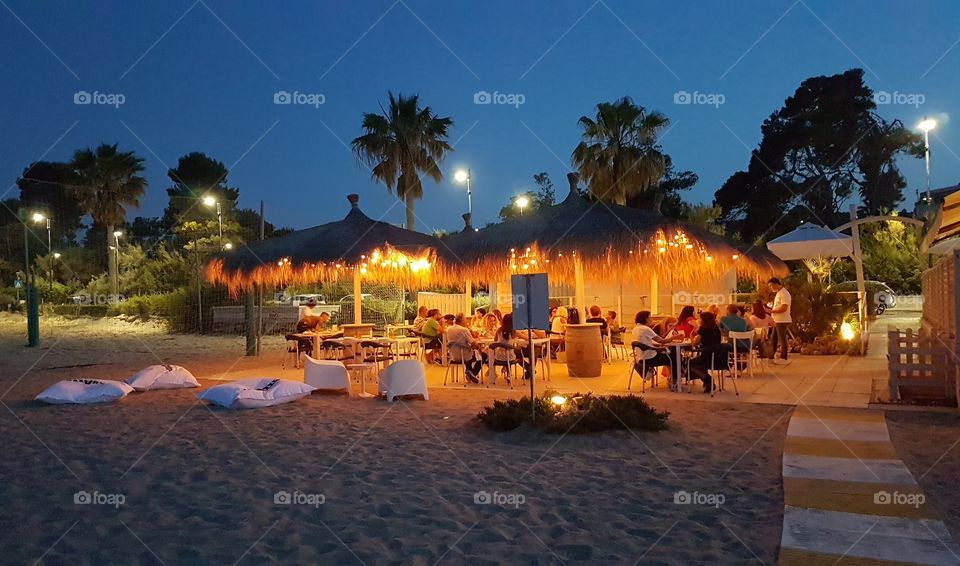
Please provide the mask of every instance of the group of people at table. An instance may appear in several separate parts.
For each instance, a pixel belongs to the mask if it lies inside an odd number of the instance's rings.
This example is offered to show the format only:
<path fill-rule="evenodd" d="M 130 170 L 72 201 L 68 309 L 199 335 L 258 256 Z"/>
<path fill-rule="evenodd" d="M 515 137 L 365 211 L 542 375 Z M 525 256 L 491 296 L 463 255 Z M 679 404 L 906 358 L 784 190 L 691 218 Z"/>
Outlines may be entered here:
<path fill-rule="evenodd" d="M 711 391 L 710 369 L 718 369 L 717 362 L 722 357 L 724 364 L 734 345 L 724 341 L 724 333 L 770 329 L 771 340 L 780 350 L 779 363 L 787 363 L 791 297 L 778 278 L 771 278 L 767 285 L 774 296 L 773 303 L 753 302 L 748 316 L 745 306 L 730 304 L 721 318 L 718 305 L 711 305 L 697 314 L 691 304 L 684 307 L 676 318 L 667 317 L 652 325 L 651 311 L 643 310 L 636 314 L 631 335 L 633 345 L 640 344 L 635 365 L 639 374 L 662 367 L 665 376 L 676 379 L 680 368 L 677 349 L 669 347 L 681 342 L 697 354 L 689 360 L 690 378 L 702 380 L 706 394 Z M 517 364 L 523 367 L 525 380 L 531 378 L 532 366 L 527 346 L 530 340 L 549 338 L 549 356 L 563 349 L 565 326 L 579 317 L 579 313 L 562 307 L 552 307 L 549 316 L 550 330 L 518 330 L 514 328 L 512 314 L 478 308 L 472 317 L 462 313 L 442 315 L 440 310 L 420 306 L 411 332 L 422 340 L 427 363 L 443 363 L 440 354 L 445 339 L 450 362 L 464 365 L 466 380 L 479 384 L 482 368 L 493 354 L 495 365 Z M 599 323 L 601 336 L 604 340 L 616 337 L 626 329 L 621 328 L 615 311 L 609 311 L 602 317 L 599 305 L 588 308 L 587 323 Z M 328 313 L 315 314 L 309 302 L 298 323 L 298 333 L 307 327 L 318 330 L 326 326 L 330 318 Z M 745 351 L 748 345 L 737 346 L 738 351 Z M 548 355 L 545 345 L 540 355 Z"/>
<path fill-rule="evenodd" d="M 725 316 L 720 317 L 718 305 L 711 305 L 697 315 L 691 305 L 684 306 L 677 318 L 668 317 L 651 326 L 651 312 L 639 311 L 635 318 L 635 326 L 632 331 L 632 342 L 639 345 L 635 367 L 642 376 L 644 371 L 655 371 L 662 366 L 667 378 L 677 379 L 680 367 L 679 350 L 670 348 L 672 344 L 681 343 L 688 346 L 695 355 L 688 360 L 690 372 L 688 378 L 702 381 L 705 394 L 713 391 L 709 370 L 726 368 L 729 353 L 736 347 L 737 351 L 748 354 L 749 341 L 724 341 L 724 333 L 739 333 L 767 329 L 757 347 L 768 338 L 774 343 L 774 363 L 788 364 L 788 338 L 791 321 L 791 297 L 778 278 L 773 278 L 767 283 L 775 299 L 768 306 L 758 299 L 752 304 L 748 315 L 745 306 L 732 304 L 727 307 Z M 778 360 L 775 350 L 778 346 L 780 351 Z"/>

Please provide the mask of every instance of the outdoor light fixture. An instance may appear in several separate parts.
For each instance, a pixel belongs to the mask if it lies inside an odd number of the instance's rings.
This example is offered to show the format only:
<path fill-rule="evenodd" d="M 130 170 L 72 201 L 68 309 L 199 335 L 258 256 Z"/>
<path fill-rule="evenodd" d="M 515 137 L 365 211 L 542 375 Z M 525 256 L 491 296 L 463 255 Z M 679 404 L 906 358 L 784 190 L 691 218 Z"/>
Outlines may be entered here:
<path fill-rule="evenodd" d="M 521 218 L 523 214 L 523 209 L 529 205 L 529 199 L 525 196 L 520 196 L 515 199 L 515 205 L 519 208 L 520 212 Z"/>
<path fill-rule="evenodd" d="M 61 254 L 57 252 L 58 253 L 54 253 L 53 256 L 55 259 L 59 259 L 61 258 Z"/>
<path fill-rule="evenodd" d="M 220 202 L 213 196 L 208 195 L 204 196 L 202 200 L 203 204 L 209 207 L 216 206 L 216 212 L 218 223 L 218 238 L 222 241 L 223 236 L 222 227 L 223 229 L 222 218 L 222 210 Z"/>
<path fill-rule="evenodd" d="M 852 326 L 849 322 L 843 322 L 841 326 L 840 332 L 841 336 L 844 340 L 849 341 L 853 340 L 855 336 L 854 330 Z"/>
<path fill-rule="evenodd" d="M 567 400 L 564 396 L 560 395 L 556 395 L 552 397 L 551 396 L 551 401 L 554 405 L 558 406 L 562 406 Z"/>
<path fill-rule="evenodd" d="M 34 213 L 32 216 L 32 220 L 36 223 L 40 223 L 46 220 L 46 218 L 43 214 L 38 212 L 39 213 Z"/>
<path fill-rule="evenodd" d="M 204 205 L 209 206 L 213 206 L 217 204 L 217 200 L 212 196 L 205 196 L 202 200 Z"/>
<path fill-rule="evenodd" d="M 466 183 L 468 202 L 468 213 L 472 214 L 472 186 L 470 169 L 465 170 L 457 170 L 454 175 L 454 178 L 457 183 Z"/>
<path fill-rule="evenodd" d="M 113 234 L 115 238 L 118 238 L 122 236 L 124 232 L 120 231 L 114 231 Z"/>
<path fill-rule="evenodd" d="M 226 250 L 230 250 L 233 248 L 233 244 L 229 242 L 226 242 L 224 245 L 224 249 Z"/>
<path fill-rule="evenodd" d="M 926 191 L 925 200 L 928 205 L 932 202 L 931 195 L 931 179 L 930 156 L 929 133 L 932 130 L 936 128 L 937 124 L 936 120 L 924 117 L 924 118 L 917 126 L 924 134 L 925 156 L 926 184 Z"/>

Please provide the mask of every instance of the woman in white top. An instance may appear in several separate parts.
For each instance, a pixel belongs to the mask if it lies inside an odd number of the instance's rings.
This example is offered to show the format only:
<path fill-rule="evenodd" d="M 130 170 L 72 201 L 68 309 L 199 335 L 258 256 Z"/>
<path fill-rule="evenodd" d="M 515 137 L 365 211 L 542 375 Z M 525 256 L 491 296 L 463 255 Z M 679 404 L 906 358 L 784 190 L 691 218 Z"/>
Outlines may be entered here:
<path fill-rule="evenodd" d="M 634 319 L 636 324 L 631 333 L 632 341 L 641 344 L 646 347 L 636 353 L 635 369 L 642 374 L 643 365 L 640 361 L 644 361 L 647 370 L 657 366 L 673 366 L 673 360 L 672 355 L 665 351 L 664 346 L 673 342 L 673 338 L 664 338 L 658 335 L 648 324 L 651 313 L 647 311 L 639 311 Z"/>

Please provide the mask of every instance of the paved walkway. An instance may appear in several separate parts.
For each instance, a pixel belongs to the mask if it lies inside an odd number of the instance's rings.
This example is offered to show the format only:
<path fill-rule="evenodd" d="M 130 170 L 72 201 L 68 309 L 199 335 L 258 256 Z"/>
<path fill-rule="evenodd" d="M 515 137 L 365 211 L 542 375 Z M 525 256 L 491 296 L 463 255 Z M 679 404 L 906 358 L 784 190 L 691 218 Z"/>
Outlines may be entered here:
<path fill-rule="evenodd" d="M 908 469 L 898 457 L 890 440 L 883 412 L 839 408 L 799 406 L 795 411 L 789 424 L 783 455 L 784 512 L 780 565 L 820 564 L 892 565 L 901 564 L 960 565 L 960 550 Z"/>

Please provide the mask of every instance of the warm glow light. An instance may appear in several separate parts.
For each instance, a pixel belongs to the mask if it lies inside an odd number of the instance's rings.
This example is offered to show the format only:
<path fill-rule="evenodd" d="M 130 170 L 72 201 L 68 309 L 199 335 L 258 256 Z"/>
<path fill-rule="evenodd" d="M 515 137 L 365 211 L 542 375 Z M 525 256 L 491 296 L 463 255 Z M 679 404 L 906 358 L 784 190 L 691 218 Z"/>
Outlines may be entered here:
<path fill-rule="evenodd" d="M 840 332 L 841 336 L 844 340 L 848 341 L 852 340 L 855 336 L 854 330 L 852 326 L 849 322 L 844 322 L 841 326 Z"/>
<path fill-rule="evenodd" d="M 521 210 L 529 205 L 529 200 L 526 196 L 521 196 L 516 198 L 515 203 Z"/>
<path fill-rule="evenodd" d="M 214 206 L 217 202 L 214 196 L 205 196 L 202 200 L 203 204 L 207 206 Z"/>
<path fill-rule="evenodd" d="M 734 254 L 732 257 L 733 260 L 737 260 L 739 259 L 739 255 L 738 254 Z"/>
<path fill-rule="evenodd" d="M 34 213 L 32 216 L 32 220 L 35 222 L 40 223 L 38 222 L 42 222 L 47 219 L 46 218 L 43 214 L 39 213 Z"/>
<path fill-rule="evenodd" d="M 113 232 L 114 237 L 117 238 L 121 237 L 123 234 L 123 232 L 118 230 Z"/>
<path fill-rule="evenodd" d="M 53 254 L 55 259 L 59 259 L 61 256 L 61 254 L 59 253 L 55 253 Z"/>
<path fill-rule="evenodd" d="M 230 250 L 233 248 L 233 244 L 229 242 L 226 242 L 224 245 L 224 249 L 229 250 Z"/>
<path fill-rule="evenodd" d="M 917 126 L 918 129 L 924 132 L 928 132 L 936 128 L 937 124 L 936 120 L 927 118 L 923 119 Z"/>
<path fill-rule="evenodd" d="M 566 401 L 567 400 L 564 396 L 560 395 L 556 395 L 552 397 L 551 396 L 551 401 L 554 405 L 558 406 L 562 406 Z"/>
<path fill-rule="evenodd" d="M 457 170 L 454 175 L 454 179 L 459 183 L 463 183 L 468 179 L 468 175 L 467 171 L 463 170 Z"/>

